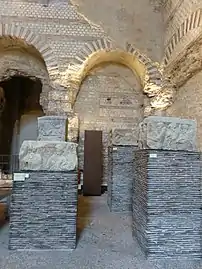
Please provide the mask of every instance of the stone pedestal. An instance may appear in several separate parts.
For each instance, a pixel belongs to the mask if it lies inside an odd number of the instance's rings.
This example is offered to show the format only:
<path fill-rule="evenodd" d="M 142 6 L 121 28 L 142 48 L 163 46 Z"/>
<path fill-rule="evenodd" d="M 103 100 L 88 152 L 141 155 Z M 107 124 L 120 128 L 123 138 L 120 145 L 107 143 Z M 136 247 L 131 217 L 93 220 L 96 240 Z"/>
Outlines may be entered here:
<path fill-rule="evenodd" d="M 109 154 L 108 158 L 109 164 L 108 170 L 109 175 L 108 184 L 108 204 L 111 212 L 132 212 L 132 184 L 134 176 L 133 166 L 134 152 L 136 148 L 135 146 L 128 146 L 112 145 L 112 147 L 109 147 Z"/>
<path fill-rule="evenodd" d="M 196 151 L 196 127 L 197 129 L 196 121 L 192 120 L 182 119 L 181 118 L 167 117 L 151 116 L 145 119 L 140 125 L 139 138 L 138 145 L 140 149 L 152 149 L 175 150 L 179 150 Z"/>
<path fill-rule="evenodd" d="M 200 153 L 184 151 L 145 150 L 140 150 L 135 152 L 135 177 L 133 187 L 133 233 L 137 238 L 144 252 L 151 258 L 177 257 L 190 258 L 201 258 L 201 188 Z"/>
<path fill-rule="evenodd" d="M 38 120 L 38 140 L 45 141 L 67 141 L 67 127 L 68 123 L 67 122 L 67 118 L 63 116 L 45 116 L 43 117 L 39 117 Z"/>
<path fill-rule="evenodd" d="M 58 250 L 65 250 L 74 249 L 76 246 L 76 227 L 77 205 L 77 173 L 73 172 L 57 172 L 25 171 L 25 175 L 18 173 L 14 175 L 13 190 L 11 200 L 10 216 L 9 249 L 12 250 L 40 250 L 40 251 L 53 249 Z"/>

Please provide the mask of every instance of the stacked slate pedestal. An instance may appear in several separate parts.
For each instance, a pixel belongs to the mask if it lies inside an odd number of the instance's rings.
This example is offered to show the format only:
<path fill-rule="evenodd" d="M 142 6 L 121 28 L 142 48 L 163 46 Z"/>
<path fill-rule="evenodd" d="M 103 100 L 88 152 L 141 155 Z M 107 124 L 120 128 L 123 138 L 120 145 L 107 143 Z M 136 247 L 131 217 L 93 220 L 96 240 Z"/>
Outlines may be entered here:
<path fill-rule="evenodd" d="M 24 141 L 21 147 L 19 156 L 20 162 L 20 173 L 15 173 L 14 178 L 13 191 L 11 201 L 10 225 L 9 240 L 9 249 L 14 250 L 49 250 L 53 249 L 60 250 L 67 250 L 76 248 L 76 228 L 77 206 L 77 192 L 78 188 L 77 179 L 77 167 L 78 163 L 77 156 L 77 144 L 71 142 L 61 141 L 53 141 L 53 136 L 50 136 L 50 141 L 48 141 L 48 135 L 45 135 L 45 129 L 43 133 L 47 140 L 42 140 L 42 134 L 39 141 Z M 48 130 L 51 133 L 50 127 Z"/>
<path fill-rule="evenodd" d="M 120 212 L 131 213 L 132 211 L 132 189 L 134 169 L 133 166 L 134 156 L 134 152 L 137 147 L 137 141 L 132 134 L 131 130 L 116 130 L 112 134 L 112 145 L 108 149 L 108 205 L 111 212 L 117 212 L 122 213 Z"/>
<path fill-rule="evenodd" d="M 194 139 L 196 130 L 196 126 L 195 122 L 181 119 L 160 118 L 156 118 L 147 119 L 145 126 L 145 133 L 141 136 L 143 145 L 148 148 L 139 150 L 135 152 L 135 177 L 133 187 L 133 232 L 147 256 L 153 259 L 182 257 L 185 258 L 201 258 L 201 212 L 201 168 L 200 153 L 194 151 L 195 147 Z M 148 149 L 150 147 L 161 147 L 161 149 Z M 161 134 L 157 139 L 154 135 Z M 159 128 L 165 132 L 160 133 Z M 175 132 L 171 133 L 173 127 Z M 176 148 L 180 150 L 172 150 Z M 178 137 L 178 140 L 173 138 Z"/>
<path fill-rule="evenodd" d="M 201 216 L 200 167 L 200 154 L 192 152 L 153 150 L 145 150 L 137 151 L 135 155 L 136 172 L 134 184 L 133 213 L 133 230 L 143 249 L 148 256 L 157 258 L 166 257 L 171 257 L 180 256 L 187 257 L 191 256 L 196 258 L 201 256 L 200 236 L 201 222 Z"/>

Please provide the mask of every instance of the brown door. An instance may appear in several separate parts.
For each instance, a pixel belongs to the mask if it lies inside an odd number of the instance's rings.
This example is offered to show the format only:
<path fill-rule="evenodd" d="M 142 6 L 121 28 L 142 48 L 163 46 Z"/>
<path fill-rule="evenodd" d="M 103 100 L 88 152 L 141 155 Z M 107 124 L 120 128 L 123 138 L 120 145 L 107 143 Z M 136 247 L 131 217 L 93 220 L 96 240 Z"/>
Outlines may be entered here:
<path fill-rule="evenodd" d="M 96 195 L 98 196 L 101 195 L 102 172 L 102 131 L 85 131 L 84 150 L 84 167 L 83 188 L 83 195 L 87 195 L 91 196 Z"/>

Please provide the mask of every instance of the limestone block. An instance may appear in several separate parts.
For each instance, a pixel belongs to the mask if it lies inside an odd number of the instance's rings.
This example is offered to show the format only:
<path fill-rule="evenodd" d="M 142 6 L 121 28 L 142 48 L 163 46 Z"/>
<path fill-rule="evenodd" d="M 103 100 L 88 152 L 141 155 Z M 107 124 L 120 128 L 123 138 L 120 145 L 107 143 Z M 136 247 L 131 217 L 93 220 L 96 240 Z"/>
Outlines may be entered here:
<path fill-rule="evenodd" d="M 19 162 L 20 170 L 30 170 L 35 171 L 39 170 L 44 171 L 72 171 L 76 169 L 78 165 L 77 150 L 77 144 L 72 142 L 50 141 L 30 141 L 26 140 L 28 141 L 24 141 L 20 149 L 19 158 Z"/>
<path fill-rule="evenodd" d="M 49 141 L 66 141 L 67 135 L 67 118 L 63 116 L 44 116 L 38 118 L 38 140 Z"/>
<path fill-rule="evenodd" d="M 137 145 L 138 135 L 137 131 L 133 129 L 113 129 L 111 133 L 111 140 L 112 144 L 117 145 Z"/>
<path fill-rule="evenodd" d="M 78 140 L 79 130 L 79 119 L 77 115 L 75 115 L 77 114 L 73 115 L 69 117 L 68 126 L 68 141 L 75 142 L 79 141 Z"/>
<path fill-rule="evenodd" d="M 170 117 L 165 117 L 151 116 L 145 119 L 140 125 L 138 144 L 140 149 L 158 149 L 171 150 L 175 150 L 196 151 L 196 137 L 197 125 L 196 121 L 178 118 Z"/>

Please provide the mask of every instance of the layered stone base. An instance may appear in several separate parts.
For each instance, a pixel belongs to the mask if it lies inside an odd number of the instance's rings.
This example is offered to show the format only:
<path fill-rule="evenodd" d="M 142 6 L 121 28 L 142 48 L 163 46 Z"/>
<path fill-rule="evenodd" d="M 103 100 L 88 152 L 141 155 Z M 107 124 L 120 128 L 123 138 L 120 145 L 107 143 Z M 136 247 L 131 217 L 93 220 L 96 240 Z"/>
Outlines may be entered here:
<path fill-rule="evenodd" d="M 200 169 L 200 153 L 180 151 L 150 150 L 141 150 L 135 152 L 135 178 L 133 186 L 133 232 L 147 256 L 151 258 L 177 257 L 192 258 L 200 258 L 202 253 L 201 246 L 201 239 L 200 235 L 202 231 L 201 224 L 201 187 L 200 182 L 201 178 Z"/>
<path fill-rule="evenodd" d="M 108 158 L 109 162 L 108 173 L 108 204 L 111 212 L 132 212 L 132 185 L 134 176 L 133 165 L 135 146 L 117 146 L 113 145 L 112 147 L 109 147 L 109 154 Z"/>
<path fill-rule="evenodd" d="M 20 173 L 14 175 L 13 191 L 11 199 L 10 218 L 9 249 L 14 250 L 48 250 L 52 249 L 61 250 L 65 250 L 74 249 L 76 246 L 76 227 L 77 205 L 77 174 L 73 172 L 31 172 L 27 171 L 23 182 L 23 178 Z"/>

